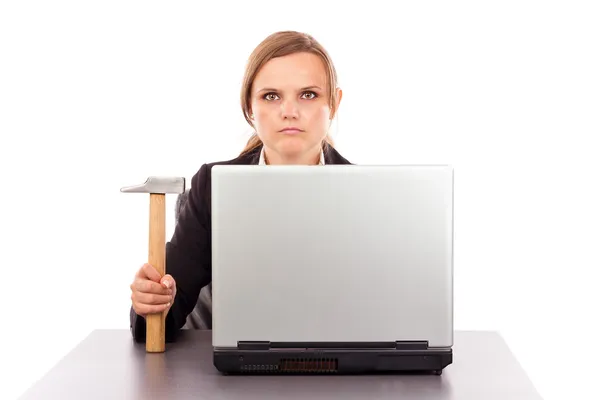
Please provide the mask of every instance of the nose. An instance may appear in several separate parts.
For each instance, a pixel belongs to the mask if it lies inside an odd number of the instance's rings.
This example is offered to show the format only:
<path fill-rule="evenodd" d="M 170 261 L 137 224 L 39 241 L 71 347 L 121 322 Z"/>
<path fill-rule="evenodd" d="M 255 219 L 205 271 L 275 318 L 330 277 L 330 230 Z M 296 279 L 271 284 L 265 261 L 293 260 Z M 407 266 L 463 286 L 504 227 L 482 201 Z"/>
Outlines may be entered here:
<path fill-rule="evenodd" d="M 297 119 L 299 115 L 299 112 L 297 102 L 294 100 L 286 100 L 281 103 L 281 114 L 282 118 L 287 119 Z"/>

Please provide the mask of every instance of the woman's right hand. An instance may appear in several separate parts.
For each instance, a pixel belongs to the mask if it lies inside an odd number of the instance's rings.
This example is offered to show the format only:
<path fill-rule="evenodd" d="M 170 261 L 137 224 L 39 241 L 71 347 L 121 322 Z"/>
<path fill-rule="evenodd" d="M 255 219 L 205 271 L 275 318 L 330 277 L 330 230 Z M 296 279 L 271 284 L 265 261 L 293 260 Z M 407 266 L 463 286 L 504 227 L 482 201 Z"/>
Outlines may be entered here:
<path fill-rule="evenodd" d="M 156 269 L 146 262 L 138 271 L 135 276 L 134 280 L 130 286 L 131 292 L 132 307 L 137 314 L 145 318 L 149 314 L 154 314 L 169 310 L 173 303 L 176 293 L 176 283 L 172 276 L 165 274 L 162 278 Z"/>

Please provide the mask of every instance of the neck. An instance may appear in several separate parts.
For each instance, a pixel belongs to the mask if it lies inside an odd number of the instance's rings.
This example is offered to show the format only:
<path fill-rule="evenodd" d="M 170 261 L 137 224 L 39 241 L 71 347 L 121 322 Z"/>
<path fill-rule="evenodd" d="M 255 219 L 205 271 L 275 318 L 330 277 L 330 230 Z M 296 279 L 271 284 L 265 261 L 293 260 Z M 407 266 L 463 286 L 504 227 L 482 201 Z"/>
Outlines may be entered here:
<path fill-rule="evenodd" d="M 264 150 L 265 163 L 269 165 L 315 165 L 319 164 L 321 153 L 321 146 L 319 145 L 314 149 L 306 153 L 295 155 L 282 155 L 265 147 Z"/>

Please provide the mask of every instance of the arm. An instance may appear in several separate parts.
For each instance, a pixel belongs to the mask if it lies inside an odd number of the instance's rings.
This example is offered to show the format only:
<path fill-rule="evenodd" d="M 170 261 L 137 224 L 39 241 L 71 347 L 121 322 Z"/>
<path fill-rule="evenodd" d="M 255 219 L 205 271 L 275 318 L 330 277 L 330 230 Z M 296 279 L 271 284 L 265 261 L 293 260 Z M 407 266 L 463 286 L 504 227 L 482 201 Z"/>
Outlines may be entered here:
<path fill-rule="evenodd" d="M 208 207 L 209 173 L 208 167 L 205 163 L 193 177 L 187 200 L 179 216 L 172 239 L 166 245 L 166 272 L 174 278 L 177 288 L 175 300 L 167 314 L 165 323 L 166 327 L 165 335 L 167 341 L 174 341 L 177 333 L 185 323 L 187 317 L 194 309 L 201 289 L 211 282 L 210 216 Z M 130 325 L 133 337 L 138 342 L 144 342 L 146 335 L 145 319 L 138 315 L 131 307 L 130 314 Z"/>

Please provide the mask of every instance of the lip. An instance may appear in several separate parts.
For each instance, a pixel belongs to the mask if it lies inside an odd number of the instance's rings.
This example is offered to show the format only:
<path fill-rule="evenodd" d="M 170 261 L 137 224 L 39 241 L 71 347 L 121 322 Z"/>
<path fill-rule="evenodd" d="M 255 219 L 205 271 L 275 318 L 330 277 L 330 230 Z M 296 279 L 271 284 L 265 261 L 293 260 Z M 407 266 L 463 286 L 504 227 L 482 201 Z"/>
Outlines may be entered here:
<path fill-rule="evenodd" d="M 301 129 L 294 127 L 288 127 L 281 130 L 280 131 L 280 132 L 288 134 L 294 134 L 298 133 L 303 132 Z"/>

